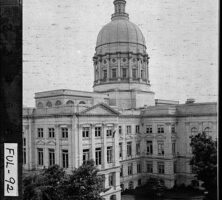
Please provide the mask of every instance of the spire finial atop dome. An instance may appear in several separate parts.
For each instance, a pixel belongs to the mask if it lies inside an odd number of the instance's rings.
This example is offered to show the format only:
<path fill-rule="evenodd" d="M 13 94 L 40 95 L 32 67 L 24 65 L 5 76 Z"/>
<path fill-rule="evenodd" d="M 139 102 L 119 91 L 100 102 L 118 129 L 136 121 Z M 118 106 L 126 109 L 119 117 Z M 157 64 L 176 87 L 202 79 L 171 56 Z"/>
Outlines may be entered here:
<path fill-rule="evenodd" d="M 115 11 L 114 15 L 113 13 L 111 18 L 112 20 L 119 19 L 129 19 L 129 16 L 126 12 L 125 14 L 125 9 L 126 1 L 124 0 L 114 0 L 113 4 L 114 4 Z"/>

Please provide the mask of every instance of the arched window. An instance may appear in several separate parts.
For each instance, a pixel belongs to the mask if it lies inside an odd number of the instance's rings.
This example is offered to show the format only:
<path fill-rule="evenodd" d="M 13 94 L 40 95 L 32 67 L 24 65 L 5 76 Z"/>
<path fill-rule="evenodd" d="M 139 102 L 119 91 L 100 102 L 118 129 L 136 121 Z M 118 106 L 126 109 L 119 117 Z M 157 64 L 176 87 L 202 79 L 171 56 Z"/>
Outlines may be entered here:
<path fill-rule="evenodd" d="M 194 135 L 198 133 L 196 132 L 198 132 L 196 127 L 192 127 L 194 128 L 191 128 L 191 134 Z"/>
<path fill-rule="evenodd" d="M 46 105 L 48 107 L 52 107 L 52 104 L 49 100 Z"/>
<path fill-rule="evenodd" d="M 112 195 L 111 197 L 110 195 L 110 200 L 116 200 L 116 195 Z"/>
<path fill-rule="evenodd" d="M 67 105 L 71 105 L 75 103 L 74 102 L 70 100 L 69 99 L 66 103 Z"/>
<path fill-rule="evenodd" d="M 80 101 L 79 104 L 87 104 L 83 101 Z"/>
<path fill-rule="evenodd" d="M 206 127 L 204 130 L 204 132 L 208 135 L 212 132 L 210 128 L 211 127 Z"/>
<path fill-rule="evenodd" d="M 56 106 L 61 105 L 61 101 L 57 100 L 55 104 Z"/>
<path fill-rule="evenodd" d="M 129 184 L 129 189 L 134 189 L 134 186 L 133 181 L 130 181 Z"/>
<path fill-rule="evenodd" d="M 43 103 L 41 102 L 40 101 L 37 105 L 38 108 L 43 108 Z"/>

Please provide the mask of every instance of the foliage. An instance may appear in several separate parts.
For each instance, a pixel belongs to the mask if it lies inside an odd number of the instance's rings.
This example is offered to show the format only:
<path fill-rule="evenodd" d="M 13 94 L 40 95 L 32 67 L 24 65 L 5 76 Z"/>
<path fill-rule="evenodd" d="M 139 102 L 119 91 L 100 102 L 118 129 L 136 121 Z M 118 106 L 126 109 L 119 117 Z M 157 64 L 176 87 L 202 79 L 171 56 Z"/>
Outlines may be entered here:
<path fill-rule="evenodd" d="M 23 197 L 24 200 L 84 200 L 101 200 L 100 193 L 103 189 L 102 184 L 103 186 L 103 178 L 97 174 L 98 172 L 97 168 L 94 165 L 94 161 L 89 161 L 87 163 L 74 170 L 71 175 L 66 174 L 64 170 L 57 165 L 52 166 L 47 169 L 44 169 L 37 174 L 33 174 L 26 177 L 23 181 L 24 188 Z"/>
<path fill-rule="evenodd" d="M 193 156 L 190 162 L 190 163 L 193 167 L 193 170 L 196 175 L 197 180 L 203 181 L 203 185 L 202 185 L 209 193 L 209 195 L 214 194 L 216 194 L 217 188 L 217 142 L 212 139 L 212 137 L 203 132 L 191 137 L 191 144 Z"/>

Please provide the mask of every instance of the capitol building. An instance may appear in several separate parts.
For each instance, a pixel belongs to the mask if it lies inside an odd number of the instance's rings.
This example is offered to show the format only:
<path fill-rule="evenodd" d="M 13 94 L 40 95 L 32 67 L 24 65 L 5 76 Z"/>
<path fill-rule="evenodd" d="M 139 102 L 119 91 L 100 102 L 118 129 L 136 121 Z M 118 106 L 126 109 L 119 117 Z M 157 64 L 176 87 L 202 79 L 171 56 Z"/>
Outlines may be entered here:
<path fill-rule="evenodd" d="M 217 139 L 217 102 L 196 103 L 194 99 L 189 99 L 180 105 L 178 101 L 156 99 L 151 87 L 149 72 L 149 57 L 144 36 L 139 27 L 129 20 L 129 16 L 125 11 L 126 0 L 114 0 L 114 13 L 111 17 L 111 21 L 100 30 L 97 38 L 95 52 L 93 59 L 94 75 L 93 92 L 62 89 L 35 93 L 35 108 L 23 107 L 23 166 L 25 170 L 35 170 L 42 169 L 51 165 L 58 164 L 68 172 L 80 166 L 89 159 L 93 159 L 99 170 L 99 173 L 105 175 L 104 191 L 101 195 L 106 200 L 121 199 L 121 190 L 132 189 L 144 184 L 151 176 L 161 179 L 167 188 L 171 188 L 175 185 L 189 185 L 194 178 L 189 162 L 191 157 L 190 136 L 201 132 L 205 132 Z"/>

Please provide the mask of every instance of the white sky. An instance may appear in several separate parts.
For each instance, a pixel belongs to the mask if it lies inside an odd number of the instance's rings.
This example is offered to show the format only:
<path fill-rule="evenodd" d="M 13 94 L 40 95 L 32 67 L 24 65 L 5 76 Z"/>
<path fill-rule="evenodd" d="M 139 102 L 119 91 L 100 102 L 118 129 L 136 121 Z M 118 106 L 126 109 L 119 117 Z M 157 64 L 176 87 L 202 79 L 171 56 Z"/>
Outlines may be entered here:
<path fill-rule="evenodd" d="M 147 47 L 147 51 L 150 57 L 150 77 L 152 90 L 156 93 L 155 98 L 174 100 L 179 100 L 181 104 L 188 98 L 195 98 L 197 102 L 212 101 L 217 101 L 218 87 L 218 0 L 126 0 L 126 12 L 129 13 L 130 21 L 138 25 L 142 31 L 146 40 Z M 111 15 L 114 11 L 113 0 L 23 0 L 23 7 L 23 104 L 27 106 L 34 106 L 34 93 L 37 92 L 59 89 L 68 89 L 92 91 L 93 79 L 93 64 L 92 60 L 95 50 L 96 38 L 102 26 L 109 22 Z"/>

